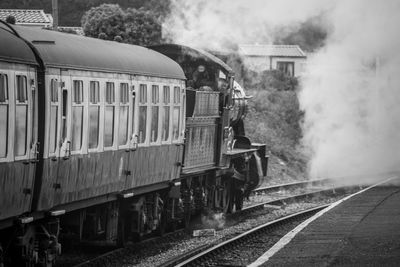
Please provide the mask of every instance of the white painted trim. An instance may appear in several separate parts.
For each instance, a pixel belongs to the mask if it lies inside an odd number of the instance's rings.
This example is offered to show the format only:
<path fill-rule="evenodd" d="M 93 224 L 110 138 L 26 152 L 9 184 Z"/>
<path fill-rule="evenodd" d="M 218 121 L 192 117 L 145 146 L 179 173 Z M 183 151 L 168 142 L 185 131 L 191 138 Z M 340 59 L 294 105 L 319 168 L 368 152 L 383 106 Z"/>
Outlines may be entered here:
<path fill-rule="evenodd" d="M 337 201 L 326 208 L 322 210 L 296 227 L 291 231 L 283 237 L 273 246 L 255 261 L 251 264 L 246 267 L 257 267 L 265 263 L 274 255 L 283 248 L 300 232 L 312 222 L 320 217 L 335 207 L 347 200 L 372 188 L 377 186 L 388 182 L 398 177 L 394 176 L 390 177 L 383 181 L 368 187 L 355 193 Z"/>

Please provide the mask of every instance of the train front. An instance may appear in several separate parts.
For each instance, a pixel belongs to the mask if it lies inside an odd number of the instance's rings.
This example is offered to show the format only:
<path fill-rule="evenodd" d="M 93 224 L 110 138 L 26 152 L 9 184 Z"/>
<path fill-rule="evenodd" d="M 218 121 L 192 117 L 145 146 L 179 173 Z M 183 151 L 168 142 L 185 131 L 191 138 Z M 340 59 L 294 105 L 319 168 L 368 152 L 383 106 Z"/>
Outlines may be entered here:
<path fill-rule="evenodd" d="M 266 176 L 268 159 L 265 153 L 265 144 L 253 144 L 245 135 L 244 120 L 247 110 L 247 97 L 243 89 L 234 80 L 234 74 L 231 68 L 218 58 L 204 51 L 174 44 L 165 44 L 152 47 L 150 48 L 166 55 L 176 61 L 183 69 L 187 78 L 186 87 L 186 115 L 185 146 L 182 170 L 180 191 L 186 211 L 198 211 L 206 208 L 223 211 L 228 213 L 242 208 L 244 198 L 255 188 L 259 185 L 261 179 Z"/>

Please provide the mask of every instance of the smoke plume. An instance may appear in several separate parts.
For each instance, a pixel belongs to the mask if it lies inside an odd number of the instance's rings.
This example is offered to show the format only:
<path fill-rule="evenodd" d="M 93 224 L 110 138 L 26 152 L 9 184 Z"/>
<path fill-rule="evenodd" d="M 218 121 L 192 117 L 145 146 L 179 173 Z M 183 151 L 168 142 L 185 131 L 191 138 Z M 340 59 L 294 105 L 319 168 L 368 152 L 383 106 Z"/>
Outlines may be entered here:
<path fill-rule="evenodd" d="M 400 170 L 400 54 L 396 48 L 400 47 L 400 38 L 397 27 L 400 23 L 400 1 L 368 1 L 355 0 L 351 1 L 338 1 L 329 14 L 329 19 L 334 28 L 328 39 L 325 47 L 314 56 L 308 59 L 308 74 L 304 79 L 300 98 L 301 108 L 305 110 L 304 135 L 304 144 L 309 150 L 311 154 L 309 169 L 311 177 L 335 177 L 352 176 L 359 177 Z"/>
<path fill-rule="evenodd" d="M 317 15 L 323 10 L 329 9 L 331 5 L 330 0 L 305 0 L 301 1 L 279 0 L 254 0 L 250 1 L 242 0 L 222 0 L 218 1 L 196 0 L 172 0 L 171 9 L 171 13 L 165 21 L 164 27 L 165 35 L 177 43 L 184 44 L 205 49 L 223 51 L 233 47 L 238 44 L 267 43 L 268 44 L 273 42 L 278 30 L 282 30 L 282 26 L 294 27 L 308 18 Z"/>
<path fill-rule="evenodd" d="M 400 24 L 400 0 L 379 1 L 347 0 L 305 0 L 301 1 L 277 0 L 265 1 L 224 0 L 218 1 L 172 0 L 172 11 L 164 26 L 166 33 L 174 42 L 212 50 L 223 50 L 239 44 L 273 43 L 279 33 L 276 29 L 292 29 L 309 18 L 323 14 L 329 28 L 327 38 L 323 47 L 308 59 L 307 75 L 302 78 L 302 88 L 299 94 L 300 105 L 305 112 L 302 144 L 310 155 L 309 170 L 310 177 L 333 177 L 353 175 L 359 177 L 400 169 L 400 44 L 400 36 L 397 29 Z"/>

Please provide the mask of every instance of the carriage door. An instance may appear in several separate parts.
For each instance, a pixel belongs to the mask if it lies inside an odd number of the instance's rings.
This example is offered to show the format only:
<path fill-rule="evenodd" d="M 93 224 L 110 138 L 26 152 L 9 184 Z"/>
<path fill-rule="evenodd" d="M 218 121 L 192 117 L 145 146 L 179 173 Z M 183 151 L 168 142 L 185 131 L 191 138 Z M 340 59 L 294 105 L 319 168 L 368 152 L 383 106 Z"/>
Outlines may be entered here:
<path fill-rule="evenodd" d="M 59 74 L 50 74 L 46 76 L 46 124 L 47 134 L 45 142 L 46 142 L 45 147 L 48 158 L 45 162 L 44 166 L 45 170 L 44 184 L 42 188 L 42 194 L 44 197 L 40 200 L 39 209 L 47 209 L 53 205 L 53 195 L 56 190 L 58 190 L 57 180 L 58 174 L 58 165 L 62 159 L 61 155 L 62 147 L 61 133 L 63 112 L 62 108 L 63 96 L 63 85 Z"/>
<path fill-rule="evenodd" d="M 65 184 L 68 180 L 70 167 L 69 167 L 72 147 L 71 140 L 71 101 L 72 99 L 71 80 L 68 72 L 64 71 L 60 74 L 60 78 L 59 109 L 59 131 L 58 146 L 57 169 L 57 173 L 53 187 L 54 192 L 53 205 L 57 205 L 62 203 L 62 193 L 65 188 Z"/>
<path fill-rule="evenodd" d="M 36 72 L 32 69 L 30 69 L 26 72 L 16 72 L 15 79 L 15 115 L 14 152 L 15 160 L 20 163 L 21 168 L 16 168 L 16 177 L 22 177 L 21 190 L 23 195 L 22 196 L 21 203 L 24 211 L 30 210 L 34 184 L 34 177 L 38 158 L 37 127 L 37 93 Z"/>
<path fill-rule="evenodd" d="M 133 76 L 132 76 L 128 84 L 128 88 L 125 89 L 121 87 L 120 96 L 120 123 L 119 130 L 121 131 L 123 128 L 123 132 L 128 134 L 127 138 L 122 138 L 124 144 L 127 140 L 127 147 L 124 160 L 125 179 L 126 177 L 124 188 L 130 188 L 134 187 L 134 170 L 133 168 L 134 154 L 137 148 L 137 135 L 135 130 L 136 128 L 135 122 L 136 122 L 135 116 L 136 114 L 135 107 L 136 109 L 136 88 L 138 88 L 138 85 Z M 125 117 L 129 121 L 125 123 Z M 122 137 L 120 131 L 119 136 L 120 139 Z M 125 125 L 127 127 L 125 130 Z"/>

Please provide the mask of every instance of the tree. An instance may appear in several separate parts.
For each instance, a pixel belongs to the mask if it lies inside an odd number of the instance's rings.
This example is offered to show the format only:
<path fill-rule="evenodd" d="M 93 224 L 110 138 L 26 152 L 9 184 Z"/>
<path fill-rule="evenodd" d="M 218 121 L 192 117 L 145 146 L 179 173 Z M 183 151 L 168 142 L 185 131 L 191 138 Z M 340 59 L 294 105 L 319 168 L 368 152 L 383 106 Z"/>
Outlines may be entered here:
<path fill-rule="evenodd" d="M 16 20 L 14 16 L 10 15 L 6 18 L 6 22 L 10 24 L 16 24 Z"/>
<path fill-rule="evenodd" d="M 107 40 L 111 40 L 145 46 L 160 43 L 161 37 L 161 25 L 155 14 L 153 12 L 143 9 L 139 9 L 129 8 L 125 11 L 118 6 L 120 5 L 104 4 L 97 7 L 91 8 L 82 18 L 82 24 L 84 35 Z"/>
<path fill-rule="evenodd" d="M 317 50 L 323 46 L 326 39 L 328 35 L 330 29 L 330 25 L 325 21 L 325 16 L 321 15 L 312 17 L 303 22 L 296 27 L 292 28 L 283 28 L 279 30 L 282 34 L 278 35 L 275 41 L 276 44 L 295 44 L 299 45 L 302 49 L 308 52 L 312 52 Z"/>
<path fill-rule="evenodd" d="M 125 31 L 125 25 L 124 21 L 125 15 L 124 11 L 121 9 L 119 5 L 109 4 L 103 4 L 99 6 L 92 8 L 84 14 L 81 21 L 83 30 L 85 35 L 92 37 L 99 38 L 100 34 L 104 33 L 106 35 L 101 35 L 102 39 L 110 40 L 114 40 L 115 37 L 122 35 Z"/>
<path fill-rule="evenodd" d="M 140 9 L 138 10 L 130 8 L 126 10 L 125 23 L 125 31 L 124 35 L 125 42 L 133 44 L 146 46 L 160 43 L 161 39 L 161 26 L 159 22 L 151 11 L 147 11 Z"/>

